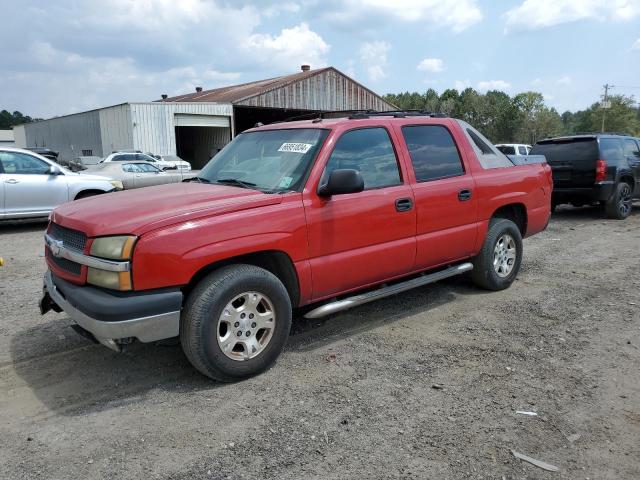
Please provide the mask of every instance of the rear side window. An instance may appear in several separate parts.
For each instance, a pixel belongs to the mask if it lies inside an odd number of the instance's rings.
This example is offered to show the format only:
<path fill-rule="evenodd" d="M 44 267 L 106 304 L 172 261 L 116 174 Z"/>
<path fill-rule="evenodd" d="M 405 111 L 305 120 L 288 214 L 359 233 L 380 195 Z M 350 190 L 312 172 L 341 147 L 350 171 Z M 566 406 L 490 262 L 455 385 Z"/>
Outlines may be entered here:
<path fill-rule="evenodd" d="M 518 153 L 521 155 L 527 155 L 527 151 L 526 147 L 522 146 L 519 146 L 518 149 Z"/>
<path fill-rule="evenodd" d="M 601 157 L 605 160 L 609 162 L 615 162 L 620 161 L 624 159 L 623 147 L 621 139 L 611 138 L 601 138 L 599 144 L 600 142 L 600 149 Z"/>
<path fill-rule="evenodd" d="M 410 154 L 417 181 L 421 182 L 462 175 L 464 174 L 464 168 L 456 145 L 450 133 L 445 127 L 437 125 L 424 125 L 420 126 L 408 126 L 402 127 L 402 132 Z"/>
<path fill-rule="evenodd" d="M 334 170 L 341 169 L 354 169 L 360 172 L 364 180 L 365 189 L 371 189 L 392 186 L 402 184 L 396 155 L 387 130 L 381 127 L 375 127 L 348 131 L 339 138 L 326 166 L 321 183 L 326 182 L 330 173 Z"/>
<path fill-rule="evenodd" d="M 635 140 L 630 139 L 626 139 L 624 143 L 624 152 L 625 156 L 629 157 L 634 158 L 637 160 L 640 155 L 640 151 L 639 150 L 638 145 Z"/>
<path fill-rule="evenodd" d="M 493 154 L 493 152 L 491 148 L 474 132 L 470 129 L 467 129 L 467 132 L 475 144 L 482 153 L 483 154 Z"/>

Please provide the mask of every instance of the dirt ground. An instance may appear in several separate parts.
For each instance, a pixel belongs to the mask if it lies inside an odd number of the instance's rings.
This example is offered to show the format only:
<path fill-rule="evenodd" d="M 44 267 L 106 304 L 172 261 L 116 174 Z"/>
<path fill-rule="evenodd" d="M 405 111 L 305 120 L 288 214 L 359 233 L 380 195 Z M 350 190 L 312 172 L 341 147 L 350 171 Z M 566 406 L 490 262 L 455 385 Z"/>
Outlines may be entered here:
<path fill-rule="evenodd" d="M 233 385 L 216 384 L 193 371 L 177 345 L 135 345 L 120 355 L 75 335 L 65 314 L 38 315 L 37 307 L 44 270 L 42 224 L 0 226 L 0 254 L 7 264 L 0 268 L 0 479 L 195 479 L 242 478 L 293 479 L 303 478 L 566 479 L 640 479 L 640 207 L 625 221 L 606 220 L 598 209 L 560 209 L 546 232 L 526 240 L 523 267 L 517 282 L 508 290 L 496 293 L 480 292 L 463 277 L 424 287 L 318 321 L 297 320 L 286 350 L 273 368 L 261 376 Z M 548 472 L 513 457 L 511 449 L 559 467 L 559 472 Z M 516 415 L 516 410 L 535 411 L 537 416 Z"/>

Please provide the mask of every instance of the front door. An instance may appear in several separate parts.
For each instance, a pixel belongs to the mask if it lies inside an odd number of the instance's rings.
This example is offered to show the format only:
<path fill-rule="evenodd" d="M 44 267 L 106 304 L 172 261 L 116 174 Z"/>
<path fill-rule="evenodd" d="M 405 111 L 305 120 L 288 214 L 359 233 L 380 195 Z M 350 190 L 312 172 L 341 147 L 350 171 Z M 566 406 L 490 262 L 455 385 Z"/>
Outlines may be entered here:
<path fill-rule="evenodd" d="M 417 228 L 416 239 L 417 243 L 416 268 L 427 269 L 468 257 L 474 252 L 477 232 L 477 213 L 478 197 L 472 175 L 465 167 L 459 151 L 449 130 L 444 125 L 406 125 L 396 130 L 405 141 L 415 176 L 413 187 L 416 202 Z"/>
<path fill-rule="evenodd" d="M 45 215 L 58 205 L 68 201 L 68 187 L 65 175 L 52 175 L 48 173 L 50 165 L 44 161 L 34 156 L 20 152 L 4 151 L 0 153 L 0 161 L 3 167 L 3 172 L 0 176 L 5 190 L 4 196 L 5 212 L 7 216 L 17 217 L 35 215 Z"/>
<path fill-rule="evenodd" d="M 323 198 L 318 196 L 315 187 L 305 195 L 305 211 L 307 219 L 311 270 L 313 281 L 313 300 L 319 300 L 369 284 L 373 284 L 410 272 L 414 266 L 416 217 L 412 190 L 400 165 L 388 131 L 383 127 L 375 127 L 347 131 L 338 139 L 326 165 L 320 184 L 326 180 L 331 171 L 338 169 L 355 169 L 361 172 L 365 185 L 365 191 Z"/>

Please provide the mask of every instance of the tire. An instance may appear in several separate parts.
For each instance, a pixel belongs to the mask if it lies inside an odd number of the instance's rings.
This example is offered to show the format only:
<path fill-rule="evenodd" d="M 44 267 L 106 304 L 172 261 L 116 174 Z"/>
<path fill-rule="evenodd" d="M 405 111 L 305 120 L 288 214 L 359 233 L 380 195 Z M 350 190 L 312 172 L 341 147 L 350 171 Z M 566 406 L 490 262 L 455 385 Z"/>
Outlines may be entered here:
<path fill-rule="evenodd" d="M 510 220 L 499 218 L 495 218 L 490 221 L 489 228 L 481 251 L 472 261 L 474 267 L 471 273 L 471 278 L 476 285 L 485 289 L 495 291 L 506 289 L 513 283 L 519 271 L 521 264 L 523 248 L 521 233 L 515 223 Z M 498 262 L 501 258 L 505 261 Z"/>
<path fill-rule="evenodd" d="M 630 215 L 632 208 L 632 188 L 627 182 L 619 182 L 616 186 L 613 194 L 610 199 L 606 202 L 605 207 L 606 213 L 608 217 L 613 219 L 624 220 Z"/>
<path fill-rule="evenodd" d="M 205 277 L 188 296 L 181 319 L 180 330 L 180 340 L 184 353 L 195 368 L 203 374 L 215 380 L 226 382 L 237 381 L 261 373 L 273 364 L 285 346 L 290 332 L 292 317 L 292 309 L 289 295 L 285 287 L 275 275 L 259 267 L 241 264 L 224 267 Z M 251 302 L 258 302 L 254 307 Z"/>

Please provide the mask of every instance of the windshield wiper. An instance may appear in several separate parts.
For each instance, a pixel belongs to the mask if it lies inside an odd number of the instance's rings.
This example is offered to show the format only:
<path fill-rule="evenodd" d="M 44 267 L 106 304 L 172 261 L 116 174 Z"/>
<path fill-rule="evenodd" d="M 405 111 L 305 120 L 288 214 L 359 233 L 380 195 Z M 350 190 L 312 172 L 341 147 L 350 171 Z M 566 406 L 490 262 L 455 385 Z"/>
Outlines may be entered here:
<path fill-rule="evenodd" d="M 219 179 L 214 182 L 216 183 L 234 185 L 234 186 L 238 186 L 242 188 L 253 189 L 258 186 L 255 183 L 247 182 L 234 178 L 226 178 L 224 179 Z"/>
<path fill-rule="evenodd" d="M 192 182 L 207 183 L 211 183 L 208 179 L 196 176 L 196 177 L 187 178 L 181 181 L 184 182 Z"/>

